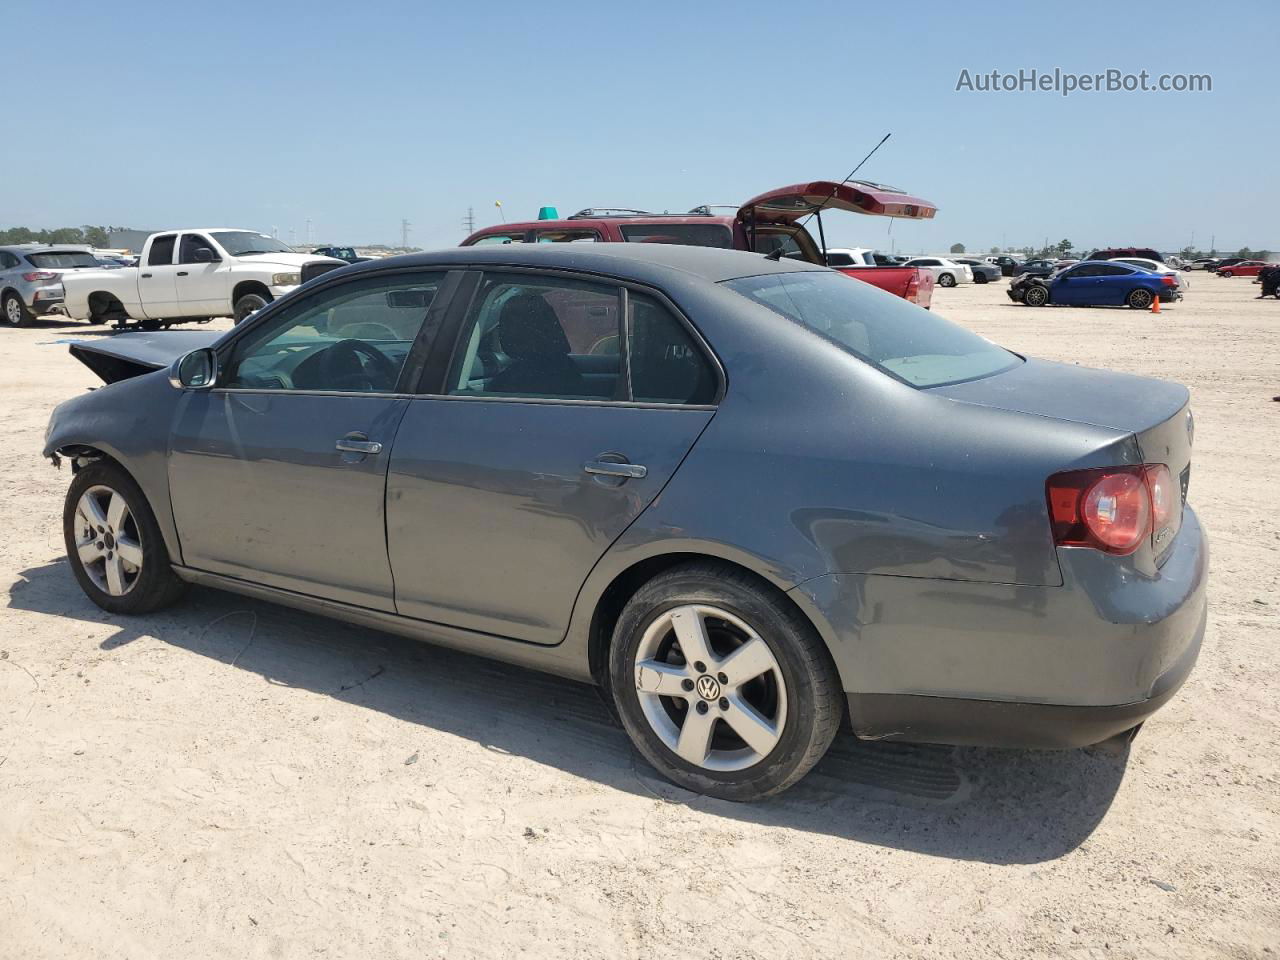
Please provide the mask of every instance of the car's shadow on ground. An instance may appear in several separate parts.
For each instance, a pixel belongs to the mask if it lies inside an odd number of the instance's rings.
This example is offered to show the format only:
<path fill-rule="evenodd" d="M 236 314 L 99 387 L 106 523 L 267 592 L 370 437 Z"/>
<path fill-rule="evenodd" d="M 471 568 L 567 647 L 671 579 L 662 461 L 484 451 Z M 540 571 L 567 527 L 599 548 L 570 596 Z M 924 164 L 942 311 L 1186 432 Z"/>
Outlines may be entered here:
<path fill-rule="evenodd" d="M 179 607 L 143 618 L 107 616 L 83 596 L 64 560 L 24 570 L 10 589 L 11 608 L 111 624 L 117 631 L 99 645 L 108 652 L 147 636 L 260 676 L 271 684 L 308 689 L 534 760 L 624 791 L 687 803 L 715 816 L 820 833 L 938 856 L 995 863 L 1031 863 L 1054 859 L 1076 848 L 1090 835 L 1110 806 L 1125 771 L 1127 752 L 998 750 L 861 742 L 843 731 L 828 755 L 806 779 L 779 798 L 756 804 L 736 804 L 695 796 L 669 784 L 636 755 L 594 688 L 217 591 L 193 588 Z"/>

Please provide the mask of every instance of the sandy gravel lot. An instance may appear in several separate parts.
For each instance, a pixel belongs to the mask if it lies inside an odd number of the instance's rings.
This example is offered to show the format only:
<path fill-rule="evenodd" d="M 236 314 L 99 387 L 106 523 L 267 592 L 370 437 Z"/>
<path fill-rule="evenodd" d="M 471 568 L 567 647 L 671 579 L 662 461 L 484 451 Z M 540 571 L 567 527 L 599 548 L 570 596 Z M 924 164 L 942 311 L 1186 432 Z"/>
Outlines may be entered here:
<path fill-rule="evenodd" d="M 1189 300 L 1156 316 L 1123 310 L 1013 307 L 999 284 L 937 291 L 936 310 L 1020 352 L 1182 380 L 1193 392 L 1198 431 L 1190 493 L 1214 544 L 1210 623 L 1199 664 L 1185 688 L 1122 756 L 858 744 L 845 736 L 810 778 L 778 800 L 750 807 L 697 798 L 663 783 L 636 757 L 589 689 L 211 591 L 193 590 L 182 607 L 141 620 L 108 617 L 82 597 L 62 556 L 59 519 L 68 470 L 55 471 L 38 456 L 51 406 L 96 382 L 66 351 L 67 338 L 108 334 L 71 322 L 0 331 L 0 402 L 7 433 L 0 458 L 0 958 L 390 957 L 757 958 L 812 957 L 1277 957 L 1280 953 L 1280 402 L 1280 302 L 1254 300 L 1256 285 L 1197 274 Z"/>

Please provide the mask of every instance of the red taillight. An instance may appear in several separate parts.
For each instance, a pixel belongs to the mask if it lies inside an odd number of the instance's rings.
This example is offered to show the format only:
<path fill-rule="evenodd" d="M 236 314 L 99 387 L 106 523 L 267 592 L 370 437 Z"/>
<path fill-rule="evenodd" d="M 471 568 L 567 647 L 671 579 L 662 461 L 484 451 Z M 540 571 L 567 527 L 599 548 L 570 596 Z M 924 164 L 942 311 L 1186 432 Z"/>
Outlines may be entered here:
<path fill-rule="evenodd" d="M 1047 486 L 1048 505 L 1055 543 L 1062 546 L 1086 546 L 1119 555 L 1132 554 L 1152 532 L 1168 527 L 1178 508 L 1180 497 L 1169 468 L 1163 463 L 1065 472 L 1050 477 Z"/>
<path fill-rule="evenodd" d="M 27 272 L 22 275 L 23 279 L 28 282 L 33 282 L 55 280 L 58 278 L 59 274 L 52 272 L 42 271 L 36 272 Z"/>
<path fill-rule="evenodd" d="M 1167 286 L 1176 286 L 1177 280 L 1172 274 L 1161 274 L 1161 282 Z"/>

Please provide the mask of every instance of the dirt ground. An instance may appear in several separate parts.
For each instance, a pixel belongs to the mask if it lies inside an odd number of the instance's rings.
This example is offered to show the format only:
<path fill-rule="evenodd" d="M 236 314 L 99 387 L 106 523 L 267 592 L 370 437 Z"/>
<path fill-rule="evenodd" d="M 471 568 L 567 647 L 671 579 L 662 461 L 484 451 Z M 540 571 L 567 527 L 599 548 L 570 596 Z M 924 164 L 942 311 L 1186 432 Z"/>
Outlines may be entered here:
<path fill-rule="evenodd" d="M 62 555 L 59 515 L 69 470 L 55 471 L 38 455 L 50 408 L 96 381 L 66 350 L 67 339 L 109 334 L 68 321 L 0 331 L 0 398 L 9 436 L 0 451 L 0 722 L 0 958 L 390 957 L 757 958 L 814 957 L 1276 957 L 1280 952 L 1280 486 L 1280 301 L 1255 301 L 1256 285 L 1199 274 L 1187 300 L 1154 316 L 1122 309 L 1025 308 L 1008 303 L 1003 283 L 937 291 L 936 311 L 1022 353 L 1176 379 L 1191 387 L 1198 426 L 1190 494 L 1213 543 L 1210 622 L 1198 668 L 1177 698 L 1147 725 L 1128 753 L 1006 751 L 857 743 L 845 736 L 815 772 L 780 799 L 750 807 L 694 797 L 663 782 L 633 753 L 589 688 L 206 590 L 193 590 L 180 608 L 139 620 L 107 616 L 83 598 Z"/>

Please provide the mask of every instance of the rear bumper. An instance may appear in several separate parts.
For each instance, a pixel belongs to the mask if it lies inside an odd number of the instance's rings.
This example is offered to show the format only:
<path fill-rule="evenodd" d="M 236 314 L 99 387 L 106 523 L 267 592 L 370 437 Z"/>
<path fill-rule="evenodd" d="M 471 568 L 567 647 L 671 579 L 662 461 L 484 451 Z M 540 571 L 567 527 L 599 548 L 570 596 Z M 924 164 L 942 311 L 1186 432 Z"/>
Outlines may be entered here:
<path fill-rule="evenodd" d="M 1157 679 L 1150 696 L 1124 704 L 1097 706 L 1068 705 L 895 694 L 847 694 L 852 727 L 860 738 L 999 747 L 1058 749 L 1076 748 L 1099 743 L 1139 726 L 1170 700 L 1188 677 L 1198 657 L 1206 619 L 1203 613 L 1198 630 L 1179 661 Z"/>
<path fill-rule="evenodd" d="M 1181 529 L 1160 569 L 1147 577 L 1087 548 L 1059 548 L 1063 585 L 1037 586 L 875 575 L 828 575 L 799 585 L 789 593 L 815 620 L 836 662 L 856 734 L 870 738 L 1012 746 L 1067 747 L 1098 742 L 1141 723 L 1173 695 L 1196 663 L 1207 616 L 1208 545 L 1194 511 L 1187 507 Z"/>
<path fill-rule="evenodd" d="M 43 298 L 34 300 L 30 308 L 32 313 L 37 316 L 42 316 L 54 313 L 60 314 L 64 312 L 64 300 L 61 296 L 54 298 Z"/>

